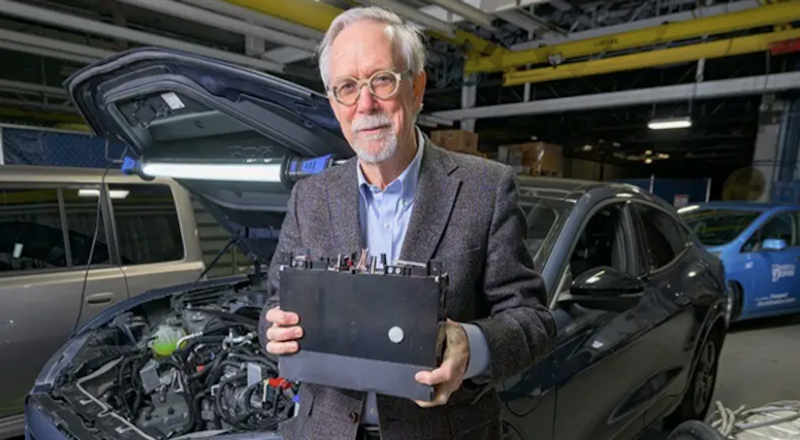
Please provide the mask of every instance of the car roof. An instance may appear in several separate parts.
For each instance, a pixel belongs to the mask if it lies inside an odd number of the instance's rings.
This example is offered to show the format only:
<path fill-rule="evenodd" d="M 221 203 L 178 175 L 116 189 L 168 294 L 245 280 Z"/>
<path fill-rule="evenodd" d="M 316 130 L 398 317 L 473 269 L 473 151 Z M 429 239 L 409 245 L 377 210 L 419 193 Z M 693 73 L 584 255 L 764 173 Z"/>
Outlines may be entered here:
<path fill-rule="evenodd" d="M 576 200 L 589 193 L 611 196 L 621 191 L 625 192 L 632 198 L 637 198 L 642 200 L 655 201 L 657 199 L 645 190 L 635 185 L 621 182 L 584 180 L 555 177 L 523 176 L 518 176 L 519 184 L 522 189 L 535 189 L 547 193 L 561 194 L 565 198 Z"/>
<path fill-rule="evenodd" d="M 715 202 L 709 202 L 697 204 L 702 210 L 717 209 L 740 210 L 763 212 L 778 208 L 782 208 L 784 207 L 800 209 L 800 205 L 794 204 L 789 204 L 765 202 L 728 201 L 719 201 Z"/>

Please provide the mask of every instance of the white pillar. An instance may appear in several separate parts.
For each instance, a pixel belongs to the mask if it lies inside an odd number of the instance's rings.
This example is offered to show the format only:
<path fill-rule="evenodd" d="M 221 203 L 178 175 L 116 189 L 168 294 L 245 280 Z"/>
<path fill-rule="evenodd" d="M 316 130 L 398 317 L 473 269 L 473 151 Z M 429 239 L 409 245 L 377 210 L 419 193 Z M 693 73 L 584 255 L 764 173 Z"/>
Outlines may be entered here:
<path fill-rule="evenodd" d="M 760 171 L 765 179 L 766 184 L 759 201 L 769 201 L 773 183 L 777 181 L 779 176 L 779 165 L 782 152 L 780 146 L 780 141 L 785 112 L 789 108 L 784 101 L 775 99 L 774 95 L 764 95 L 760 109 L 758 128 L 752 164 L 754 168 Z"/>
<path fill-rule="evenodd" d="M 462 88 L 462 109 L 466 109 L 475 107 L 477 100 L 477 85 L 464 85 Z M 476 119 L 465 119 L 460 121 L 460 128 L 465 131 L 474 132 Z M 465 76 L 464 81 L 468 82 L 470 78 Z"/>

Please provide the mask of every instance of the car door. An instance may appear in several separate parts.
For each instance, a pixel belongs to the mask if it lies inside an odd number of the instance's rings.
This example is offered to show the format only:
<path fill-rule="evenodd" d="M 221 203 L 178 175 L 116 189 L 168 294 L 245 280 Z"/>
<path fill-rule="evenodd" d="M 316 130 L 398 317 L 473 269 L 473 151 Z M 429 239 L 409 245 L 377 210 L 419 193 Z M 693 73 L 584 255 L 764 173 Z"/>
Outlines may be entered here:
<path fill-rule="evenodd" d="M 200 253 L 194 216 L 190 204 L 186 203 L 179 212 L 172 187 L 165 182 L 149 183 L 109 183 L 109 192 L 113 222 L 121 269 L 125 276 L 130 296 L 135 296 L 150 290 L 157 288 L 194 282 L 203 271 L 204 265 Z M 173 188 L 182 191 L 186 191 L 179 188 Z"/>
<path fill-rule="evenodd" d="M 98 198 L 100 194 L 100 185 L 88 184 L 69 184 L 62 187 L 65 223 L 68 229 L 69 241 L 74 271 L 70 273 L 69 283 L 79 292 L 80 312 L 74 328 L 77 329 L 107 308 L 125 300 L 129 297 L 127 285 L 117 260 L 113 241 L 108 237 L 113 237 L 108 209 L 108 193 L 104 192 L 105 199 L 100 202 L 101 209 L 98 216 Z"/>
<path fill-rule="evenodd" d="M 745 287 L 744 309 L 756 316 L 795 310 L 800 307 L 800 281 L 797 277 L 797 266 L 800 262 L 800 231 L 798 231 L 798 221 L 800 217 L 796 211 L 782 211 L 771 214 L 745 243 L 741 252 L 749 269 Z M 780 250 L 765 249 L 764 244 L 765 240 L 782 240 L 788 247 Z"/>
<path fill-rule="evenodd" d="M 87 276 L 85 269 L 97 214 L 97 186 L 83 186 L 17 183 L 0 183 L 0 305 L 0 418 L 21 413 L 24 399 L 37 374 L 53 352 L 63 344 L 78 324 L 85 321 L 116 301 L 127 297 L 127 290 L 120 269 L 111 264 L 110 254 L 105 244 L 106 230 L 101 224 L 93 258 L 94 266 Z"/>
<path fill-rule="evenodd" d="M 558 328 L 557 345 L 554 356 L 557 397 L 554 438 L 560 440 L 596 440 L 633 438 L 642 432 L 644 404 L 649 388 L 648 380 L 652 364 L 648 336 L 647 305 L 642 305 L 640 300 L 626 300 L 623 307 L 608 308 L 585 306 L 572 300 L 571 285 L 585 273 L 597 272 L 597 268 L 611 268 L 632 278 L 636 271 L 633 231 L 627 201 L 615 200 L 598 206 L 592 210 L 573 240 L 571 255 L 556 291 L 558 296 L 553 310 Z"/>
<path fill-rule="evenodd" d="M 646 425 L 656 422 L 678 403 L 686 389 L 692 369 L 698 332 L 698 316 L 706 316 L 697 312 L 704 302 L 703 299 L 719 294 L 722 288 L 716 280 L 712 267 L 706 265 L 702 259 L 692 257 L 693 243 L 686 231 L 672 214 L 655 204 L 640 201 L 633 204 L 633 217 L 636 225 L 640 267 L 639 275 L 646 285 L 645 298 L 647 306 L 647 319 L 651 328 L 648 334 L 650 356 L 654 366 L 649 375 L 650 394 L 645 421 Z"/>

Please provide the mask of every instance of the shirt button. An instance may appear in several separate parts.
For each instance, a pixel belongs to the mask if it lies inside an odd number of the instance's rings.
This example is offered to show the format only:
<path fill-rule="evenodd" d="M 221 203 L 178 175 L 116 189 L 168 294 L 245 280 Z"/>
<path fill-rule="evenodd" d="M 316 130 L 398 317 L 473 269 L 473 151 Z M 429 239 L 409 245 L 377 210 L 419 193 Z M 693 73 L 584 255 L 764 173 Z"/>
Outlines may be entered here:
<path fill-rule="evenodd" d="M 390 223 L 386 222 L 383 225 L 383 227 L 386 229 L 390 229 L 391 225 Z"/>
<path fill-rule="evenodd" d="M 359 419 L 359 415 L 356 411 L 352 411 L 349 415 L 349 419 L 351 422 L 352 423 L 358 423 Z"/>

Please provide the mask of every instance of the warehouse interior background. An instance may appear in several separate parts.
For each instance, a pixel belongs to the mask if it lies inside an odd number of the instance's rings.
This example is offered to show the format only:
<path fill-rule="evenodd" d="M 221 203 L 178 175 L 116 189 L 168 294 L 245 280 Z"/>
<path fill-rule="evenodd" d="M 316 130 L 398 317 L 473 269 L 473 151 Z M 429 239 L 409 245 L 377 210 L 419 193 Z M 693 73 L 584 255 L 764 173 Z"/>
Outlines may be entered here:
<path fill-rule="evenodd" d="M 800 204 L 800 0 L 247 0 L 0 0 L 0 164 L 48 165 L 105 168 L 110 161 L 119 159 L 125 148 L 115 140 L 94 137 L 63 88 L 64 81 L 82 67 L 131 48 L 158 46 L 218 59 L 274 75 L 323 93 L 314 50 L 334 17 L 349 7 L 366 4 L 387 7 L 424 29 L 428 52 L 428 84 L 419 126 L 440 146 L 510 164 L 519 174 L 633 183 L 654 192 L 676 207 L 707 200 L 734 200 Z M 785 390 L 800 394 L 797 377 L 798 317 L 792 316 L 733 327 L 721 357 L 716 397 L 730 405 L 757 405 L 788 398 Z M 231 237 L 198 203 L 194 206 L 204 261 L 210 263 Z M 251 261 L 234 248 L 224 255 L 209 276 L 240 274 L 252 269 Z"/>
<path fill-rule="evenodd" d="M 390 7 L 425 29 L 428 40 L 429 76 L 421 123 L 426 131 L 457 130 L 451 148 L 467 150 L 517 166 L 520 174 L 539 173 L 598 180 L 629 179 L 656 190 L 653 178 L 666 189 L 669 179 L 695 180 L 692 190 L 675 189 L 663 195 L 670 201 L 680 192 L 678 203 L 705 197 L 713 199 L 797 200 L 800 189 L 797 179 L 797 154 L 792 127 L 797 123 L 797 86 L 800 82 L 800 31 L 790 25 L 800 17 L 798 4 L 757 0 L 722 1 L 674 0 L 621 1 L 539 0 L 406 0 L 261 2 L 253 0 L 38 0 L 24 1 L 0 0 L 0 119 L 3 123 L 73 130 L 86 129 L 60 84 L 80 67 L 113 53 L 140 46 L 162 46 L 217 58 L 274 74 L 322 92 L 313 51 L 329 23 L 342 9 L 360 3 Z M 692 127 L 652 131 L 647 124 L 654 120 L 690 119 Z M 6 141 L 4 163 L 29 160 L 12 154 Z M 532 161 L 549 147 L 538 169 Z M 476 133 L 468 141 L 460 131 Z"/>

